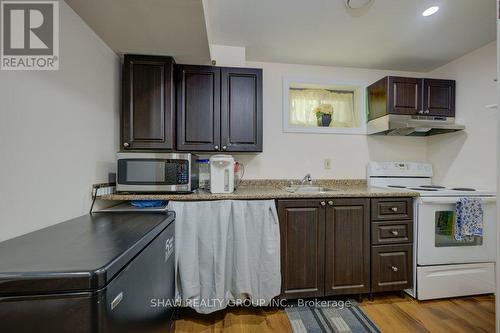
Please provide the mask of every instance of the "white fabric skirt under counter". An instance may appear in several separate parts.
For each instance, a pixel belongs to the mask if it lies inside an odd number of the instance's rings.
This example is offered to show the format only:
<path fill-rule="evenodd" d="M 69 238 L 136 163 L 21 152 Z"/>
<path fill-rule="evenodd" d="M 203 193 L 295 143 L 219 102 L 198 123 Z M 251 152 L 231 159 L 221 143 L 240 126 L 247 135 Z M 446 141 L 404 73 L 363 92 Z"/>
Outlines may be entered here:
<path fill-rule="evenodd" d="M 252 201 L 225 200 L 220 201 L 182 202 L 170 201 L 168 208 L 176 212 L 176 294 L 178 300 L 182 300 L 184 305 L 191 307 L 200 313 L 210 313 L 225 308 L 229 302 L 246 299 L 260 305 L 267 305 L 271 299 L 280 294 L 281 283 L 280 264 L 280 239 L 278 218 L 274 200 Z"/>

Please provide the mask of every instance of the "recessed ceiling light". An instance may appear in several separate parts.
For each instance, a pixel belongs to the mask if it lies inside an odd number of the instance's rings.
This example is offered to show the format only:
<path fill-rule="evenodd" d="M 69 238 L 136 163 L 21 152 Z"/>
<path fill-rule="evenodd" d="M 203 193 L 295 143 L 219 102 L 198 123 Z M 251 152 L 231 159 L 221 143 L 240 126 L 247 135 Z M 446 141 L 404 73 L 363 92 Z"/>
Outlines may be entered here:
<path fill-rule="evenodd" d="M 426 17 L 429 16 L 430 16 L 436 13 L 437 11 L 438 13 L 439 7 L 437 6 L 434 6 L 430 7 L 423 12 L 422 15 Z"/>

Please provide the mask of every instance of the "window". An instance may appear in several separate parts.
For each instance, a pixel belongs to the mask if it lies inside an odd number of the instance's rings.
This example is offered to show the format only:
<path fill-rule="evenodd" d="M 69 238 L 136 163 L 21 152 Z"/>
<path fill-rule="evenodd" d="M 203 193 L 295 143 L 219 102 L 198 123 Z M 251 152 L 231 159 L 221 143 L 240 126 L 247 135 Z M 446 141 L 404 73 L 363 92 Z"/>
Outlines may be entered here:
<path fill-rule="evenodd" d="M 310 83 L 314 80 L 302 80 L 284 79 L 284 132 L 322 133 L 361 134 L 366 134 L 366 117 L 364 111 L 364 91 L 361 84 L 321 83 Z"/>

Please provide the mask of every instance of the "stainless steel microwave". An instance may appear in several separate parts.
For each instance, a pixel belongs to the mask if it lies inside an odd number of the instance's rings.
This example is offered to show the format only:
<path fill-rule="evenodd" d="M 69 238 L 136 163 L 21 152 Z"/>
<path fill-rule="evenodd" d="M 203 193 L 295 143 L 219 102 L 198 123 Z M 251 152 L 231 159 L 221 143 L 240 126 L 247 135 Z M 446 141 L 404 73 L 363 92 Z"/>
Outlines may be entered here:
<path fill-rule="evenodd" d="M 189 153 L 153 153 L 125 152 L 117 154 L 117 173 L 116 188 L 118 192 L 159 192 L 182 193 L 191 192 L 198 188 L 198 166 L 196 160 L 197 156 Z"/>

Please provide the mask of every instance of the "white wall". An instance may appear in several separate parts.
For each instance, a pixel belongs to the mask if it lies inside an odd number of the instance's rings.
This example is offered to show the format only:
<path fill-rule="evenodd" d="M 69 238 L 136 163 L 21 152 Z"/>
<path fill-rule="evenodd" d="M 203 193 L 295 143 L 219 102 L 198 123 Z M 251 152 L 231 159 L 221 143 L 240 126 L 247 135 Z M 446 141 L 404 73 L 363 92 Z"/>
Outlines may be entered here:
<path fill-rule="evenodd" d="M 436 136 L 429 138 L 428 159 L 434 166 L 436 183 L 455 186 L 474 186 L 495 190 L 496 186 L 497 160 L 496 161 L 497 144 L 496 127 L 498 111 L 494 109 L 485 109 L 486 105 L 495 104 L 497 100 L 497 83 L 493 82 L 497 75 L 497 48 L 495 41 L 458 59 L 428 74 L 429 77 L 446 78 L 457 80 L 456 112 L 456 122 L 466 126 L 466 131 Z"/>
<path fill-rule="evenodd" d="M 91 184 L 108 180 L 108 172 L 113 171 L 115 153 L 118 149 L 120 60 L 118 56 L 102 42 L 69 6 L 61 1 L 60 10 L 60 71 L 0 71 L 0 241 L 84 214 L 89 210 L 91 199 Z"/>
<path fill-rule="evenodd" d="M 252 67 L 263 68 L 264 138 L 264 152 L 258 155 L 236 156 L 237 160 L 246 164 L 246 171 L 245 178 L 250 179 L 254 178 L 271 179 L 301 178 L 307 173 L 311 173 L 314 178 L 364 179 L 366 164 L 370 161 L 400 160 L 427 161 L 427 138 L 385 137 L 358 135 L 343 135 L 284 133 L 282 126 L 283 101 L 282 103 L 283 76 L 306 76 L 326 80 L 353 81 L 363 81 L 369 84 L 389 74 L 415 76 L 421 76 L 423 73 L 410 73 L 348 68 L 298 65 L 273 63 L 248 62 L 247 66 Z M 323 163 L 324 158 L 330 158 L 332 162 L 332 170 L 324 170 Z"/>

